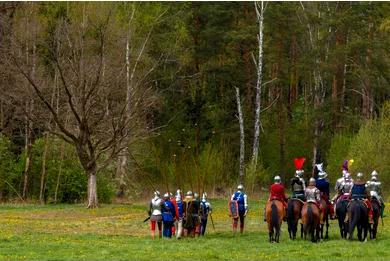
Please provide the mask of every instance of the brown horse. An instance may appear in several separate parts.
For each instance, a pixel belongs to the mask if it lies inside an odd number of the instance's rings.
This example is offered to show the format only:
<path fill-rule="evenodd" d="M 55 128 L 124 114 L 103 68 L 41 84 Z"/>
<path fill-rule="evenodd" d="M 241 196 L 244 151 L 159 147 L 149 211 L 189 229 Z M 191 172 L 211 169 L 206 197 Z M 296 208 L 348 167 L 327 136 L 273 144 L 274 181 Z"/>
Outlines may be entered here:
<path fill-rule="evenodd" d="M 323 235 L 324 229 L 324 225 L 326 225 L 326 230 L 325 239 L 328 239 L 329 220 L 330 212 L 329 214 L 329 209 L 327 203 L 324 198 L 321 198 L 320 204 L 321 206 L 322 211 L 320 213 L 320 238 L 323 239 L 324 239 Z"/>
<path fill-rule="evenodd" d="M 284 208 L 282 202 L 278 200 L 272 200 L 267 202 L 266 207 L 266 220 L 268 224 L 269 236 L 270 243 L 275 242 L 279 243 L 280 232 L 281 230 L 281 226 L 284 214 Z"/>
<path fill-rule="evenodd" d="M 320 212 L 319 208 L 315 203 L 311 202 L 307 202 L 303 205 L 302 212 L 302 219 L 304 235 L 305 240 L 308 233 L 311 235 L 311 241 L 316 243 L 319 239 L 320 221 Z"/>
<path fill-rule="evenodd" d="M 289 199 L 287 206 L 287 216 L 288 230 L 290 238 L 291 239 L 295 240 L 296 238 L 298 222 L 301 216 L 301 211 L 303 206 L 303 202 L 299 199 L 293 198 L 294 199 Z M 303 227 L 301 223 L 301 239 L 303 236 Z"/>

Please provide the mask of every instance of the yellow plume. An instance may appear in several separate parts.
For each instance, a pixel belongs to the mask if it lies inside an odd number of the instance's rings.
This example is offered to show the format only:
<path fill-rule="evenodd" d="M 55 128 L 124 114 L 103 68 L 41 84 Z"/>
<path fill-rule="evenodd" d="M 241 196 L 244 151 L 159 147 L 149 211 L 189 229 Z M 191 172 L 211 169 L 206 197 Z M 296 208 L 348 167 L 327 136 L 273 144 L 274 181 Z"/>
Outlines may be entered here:
<path fill-rule="evenodd" d="M 352 160 L 351 158 L 348 162 L 348 167 L 350 167 L 354 162 L 353 158 Z"/>

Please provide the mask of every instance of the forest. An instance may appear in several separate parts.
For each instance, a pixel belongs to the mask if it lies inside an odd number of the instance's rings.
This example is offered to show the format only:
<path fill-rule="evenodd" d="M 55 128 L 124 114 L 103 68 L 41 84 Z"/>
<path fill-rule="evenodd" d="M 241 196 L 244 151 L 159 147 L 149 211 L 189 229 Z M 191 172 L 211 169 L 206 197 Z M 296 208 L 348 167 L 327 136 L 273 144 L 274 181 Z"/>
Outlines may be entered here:
<path fill-rule="evenodd" d="M 211 197 L 226 197 L 241 181 L 249 194 L 266 191 L 274 176 L 279 174 L 286 185 L 295 173 L 294 158 L 305 157 L 305 179 L 315 175 L 314 163 L 323 162 L 332 187 L 336 179 L 340 177 L 344 160 L 354 159 L 350 173 L 363 172 L 366 180 L 375 168 L 384 187 L 390 189 L 390 2 L 306 2 L 1 2 L 0 8 L 0 201 L 7 202 L 74 203 L 87 202 L 88 208 L 118 200 L 132 200 L 151 197 L 153 190 L 174 191 L 178 188 L 200 192 L 207 191 Z"/>

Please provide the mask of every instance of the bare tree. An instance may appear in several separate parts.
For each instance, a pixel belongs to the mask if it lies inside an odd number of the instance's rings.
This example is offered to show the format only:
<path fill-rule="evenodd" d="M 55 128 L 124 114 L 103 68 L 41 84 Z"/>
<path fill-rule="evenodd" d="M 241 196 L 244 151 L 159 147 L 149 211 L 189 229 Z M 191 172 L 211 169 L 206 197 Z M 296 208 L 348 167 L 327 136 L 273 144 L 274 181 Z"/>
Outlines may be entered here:
<path fill-rule="evenodd" d="M 239 170 L 240 184 L 243 184 L 245 172 L 245 139 L 244 126 L 244 122 L 242 110 L 240 95 L 239 88 L 237 87 L 235 88 L 236 92 L 236 97 L 237 105 L 238 115 L 240 130 L 240 168 Z"/>
<path fill-rule="evenodd" d="M 129 101 L 132 107 L 131 112 L 127 111 L 126 82 L 122 76 L 123 70 L 123 62 L 117 57 L 124 57 L 117 45 L 117 41 L 112 24 L 111 10 L 100 10 L 103 15 L 93 18 L 88 15 L 88 11 L 83 4 L 83 14 L 80 23 L 61 18 L 55 31 L 51 36 L 49 40 L 41 41 L 39 46 L 46 52 L 45 60 L 46 64 L 40 63 L 36 70 L 37 77 L 32 77 L 31 71 L 21 58 L 18 52 L 9 52 L 10 62 L 18 72 L 27 80 L 33 91 L 51 114 L 55 125 L 49 130 L 74 146 L 81 164 L 88 178 L 88 208 L 94 208 L 98 206 L 97 191 L 97 174 L 115 159 L 124 146 L 123 142 L 126 138 L 129 142 L 146 135 L 145 119 L 154 101 L 151 89 L 139 84 L 134 89 Z M 58 87 L 60 92 L 59 105 L 63 110 L 57 110 L 50 101 L 53 78 L 47 74 L 47 66 L 57 70 L 59 81 Z M 12 50 L 20 49 L 18 36 L 12 38 Z M 67 107 L 70 112 L 70 119 L 66 119 Z"/>
<path fill-rule="evenodd" d="M 264 4 L 264 1 L 259 2 L 255 2 L 255 7 L 258 23 L 259 30 L 258 35 L 258 55 L 256 63 L 257 69 L 256 93 L 255 104 L 255 113 L 254 136 L 253 141 L 252 162 L 254 170 L 256 170 L 258 156 L 259 150 L 259 140 L 261 123 L 260 119 L 261 107 L 261 96 L 262 78 L 263 56 L 263 33 L 264 27 L 263 23 L 264 19 L 264 14 L 266 7 Z"/>

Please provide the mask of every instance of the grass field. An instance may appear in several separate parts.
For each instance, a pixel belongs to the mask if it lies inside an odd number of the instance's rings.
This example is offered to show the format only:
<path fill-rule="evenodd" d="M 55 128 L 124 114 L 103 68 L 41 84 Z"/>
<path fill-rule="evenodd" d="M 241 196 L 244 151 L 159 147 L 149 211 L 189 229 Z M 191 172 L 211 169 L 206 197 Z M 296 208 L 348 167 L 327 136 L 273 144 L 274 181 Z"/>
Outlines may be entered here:
<path fill-rule="evenodd" d="M 151 241 L 149 234 L 149 223 L 142 222 L 146 215 L 146 203 L 142 203 L 130 205 L 103 205 L 99 209 L 89 210 L 81 205 L 0 205 L 0 260 L 310 260 L 390 260 L 390 227 L 385 220 L 385 227 L 379 226 L 378 239 L 362 243 L 357 241 L 351 242 L 340 239 L 336 222 L 332 221 L 330 231 L 330 239 L 316 244 L 299 239 L 292 242 L 288 237 L 286 222 L 282 227 L 281 243 L 277 244 L 268 244 L 268 234 L 266 230 L 266 225 L 261 219 L 264 202 L 250 201 L 250 211 L 248 215 L 245 234 L 233 236 L 231 230 L 231 221 L 228 216 L 227 207 L 227 201 L 219 200 L 210 200 L 213 206 L 214 232 L 210 221 L 205 237 L 195 239 L 171 240 L 161 240 Z"/>

